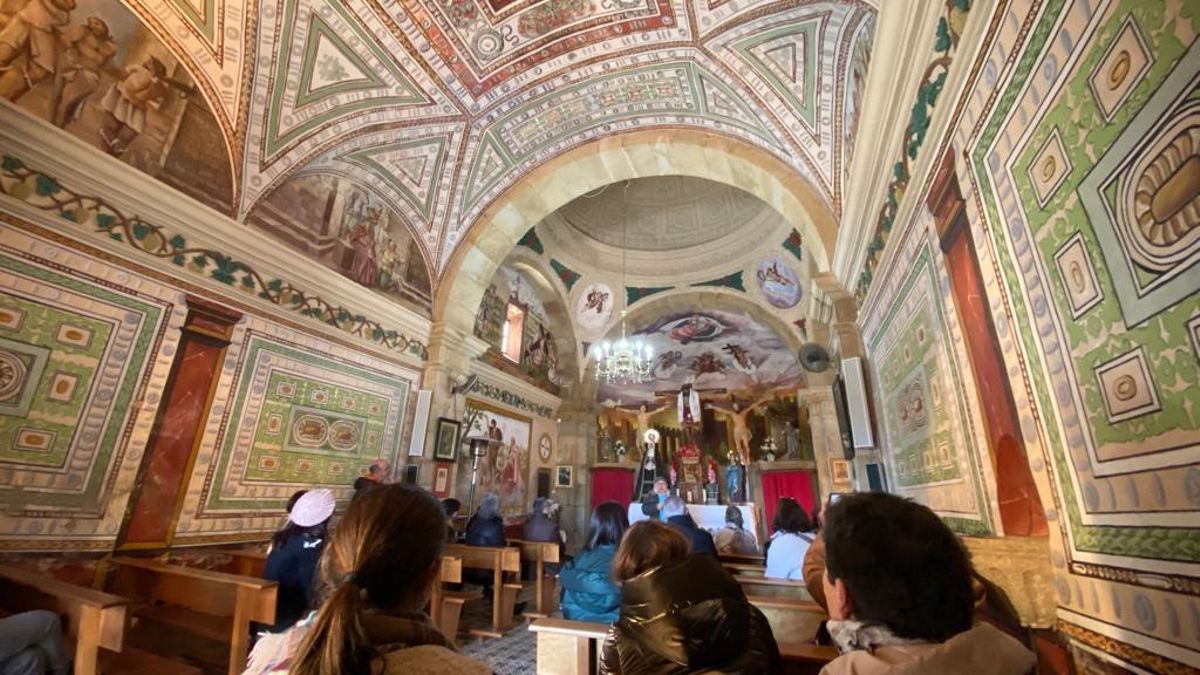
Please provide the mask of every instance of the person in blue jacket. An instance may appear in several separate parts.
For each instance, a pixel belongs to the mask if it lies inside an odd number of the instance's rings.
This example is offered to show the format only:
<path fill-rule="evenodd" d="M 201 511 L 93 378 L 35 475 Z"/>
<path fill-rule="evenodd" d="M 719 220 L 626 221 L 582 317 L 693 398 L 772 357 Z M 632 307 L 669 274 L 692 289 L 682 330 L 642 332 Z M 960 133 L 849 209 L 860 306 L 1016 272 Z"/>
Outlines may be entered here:
<path fill-rule="evenodd" d="M 327 536 L 327 525 L 335 509 L 335 497 L 329 489 L 319 489 L 305 492 L 297 498 L 289 513 L 288 524 L 274 535 L 266 563 L 264 578 L 279 583 L 276 606 L 276 620 L 274 625 L 262 627 L 269 632 L 281 632 L 291 627 L 305 615 L 314 604 L 314 578 Z"/>
<path fill-rule="evenodd" d="M 560 584 L 562 589 L 561 606 L 564 619 L 609 624 L 618 619 L 622 594 L 612 575 L 612 562 L 624 533 L 629 527 L 626 510 L 615 501 L 607 501 L 596 506 L 591 517 L 585 546 L 578 555 L 564 565 L 560 573 Z"/>

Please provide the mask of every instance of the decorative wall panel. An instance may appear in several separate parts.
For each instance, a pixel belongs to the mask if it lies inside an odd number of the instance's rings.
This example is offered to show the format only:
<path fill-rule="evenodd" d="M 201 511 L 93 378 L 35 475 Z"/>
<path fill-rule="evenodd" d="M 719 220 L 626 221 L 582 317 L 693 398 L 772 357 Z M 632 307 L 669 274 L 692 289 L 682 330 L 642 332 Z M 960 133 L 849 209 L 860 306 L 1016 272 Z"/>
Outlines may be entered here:
<path fill-rule="evenodd" d="M 407 443 L 415 397 L 410 395 L 418 374 L 360 353 L 353 353 L 253 318 L 235 331 L 208 421 L 176 534 L 176 543 L 229 540 L 258 540 L 277 525 L 288 498 L 297 490 L 318 486 L 331 488 L 341 501 L 350 498 L 353 481 L 377 458 L 385 458 L 395 467 Z"/>
<path fill-rule="evenodd" d="M 7 517 L 0 519 L 0 549 L 62 548 L 66 536 L 71 548 L 104 548 L 114 540 L 164 385 L 178 333 L 167 327 L 182 320 L 177 309 L 177 294 L 150 281 L 17 230 L 6 220 L 0 227 L 0 501 Z"/>

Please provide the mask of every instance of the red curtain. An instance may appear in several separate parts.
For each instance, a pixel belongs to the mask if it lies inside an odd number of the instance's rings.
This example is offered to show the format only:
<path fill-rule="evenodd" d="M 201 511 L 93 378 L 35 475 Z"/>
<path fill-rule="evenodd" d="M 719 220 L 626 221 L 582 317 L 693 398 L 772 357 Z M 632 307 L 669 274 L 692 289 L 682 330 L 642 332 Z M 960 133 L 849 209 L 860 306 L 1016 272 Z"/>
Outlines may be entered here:
<path fill-rule="evenodd" d="M 811 471 L 796 470 L 792 471 L 771 471 L 762 473 L 762 480 L 764 500 L 763 509 L 767 534 L 771 535 L 771 527 L 779 499 L 783 497 L 790 497 L 797 501 L 802 508 L 811 515 L 815 501 L 813 476 Z"/>
<path fill-rule="evenodd" d="M 632 468 L 604 467 L 591 470 L 592 481 L 591 504 L 592 508 L 605 501 L 614 501 L 624 506 L 630 503 L 633 492 L 633 483 L 634 477 Z"/>

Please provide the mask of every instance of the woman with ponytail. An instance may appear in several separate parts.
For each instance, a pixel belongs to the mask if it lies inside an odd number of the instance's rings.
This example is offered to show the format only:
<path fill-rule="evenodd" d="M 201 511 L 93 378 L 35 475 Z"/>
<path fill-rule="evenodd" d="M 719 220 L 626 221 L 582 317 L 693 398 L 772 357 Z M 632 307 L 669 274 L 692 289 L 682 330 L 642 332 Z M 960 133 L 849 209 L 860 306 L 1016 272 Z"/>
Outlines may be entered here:
<path fill-rule="evenodd" d="M 443 508 L 430 493 L 410 485 L 390 484 L 364 493 L 351 504 L 328 543 L 321 561 L 322 604 L 319 609 L 287 632 L 264 637 L 253 649 L 245 675 L 399 675 L 418 675 L 451 672 L 461 675 L 484 675 L 492 672 L 488 666 L 453 652 L 453 647 L 422 612 L 433 584 L 439 582 L 439 566 L 445 534 Z"/>

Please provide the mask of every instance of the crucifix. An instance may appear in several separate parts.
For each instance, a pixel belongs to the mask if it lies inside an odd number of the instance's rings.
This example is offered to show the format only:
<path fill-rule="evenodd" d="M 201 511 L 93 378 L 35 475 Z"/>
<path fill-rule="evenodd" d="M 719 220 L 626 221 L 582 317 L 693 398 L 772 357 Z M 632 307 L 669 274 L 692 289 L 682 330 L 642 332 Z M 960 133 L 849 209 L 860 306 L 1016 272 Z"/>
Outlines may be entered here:
<path fill-rule="evenodd" d="M 706 406 L 717 414 L 727 418 L 732 422 L 734 439 L 741 462 L 744 466 L 748 466 L 750 461 L 750 443 L 752 436 L 747 423 L 747 417 L 752 410 L 772 400 L 773 396 L 767 395 L 755 401 L 746 407 L 742 407 L 735 399 L 730 407 L 720 406 L 710 403 Z"/>

